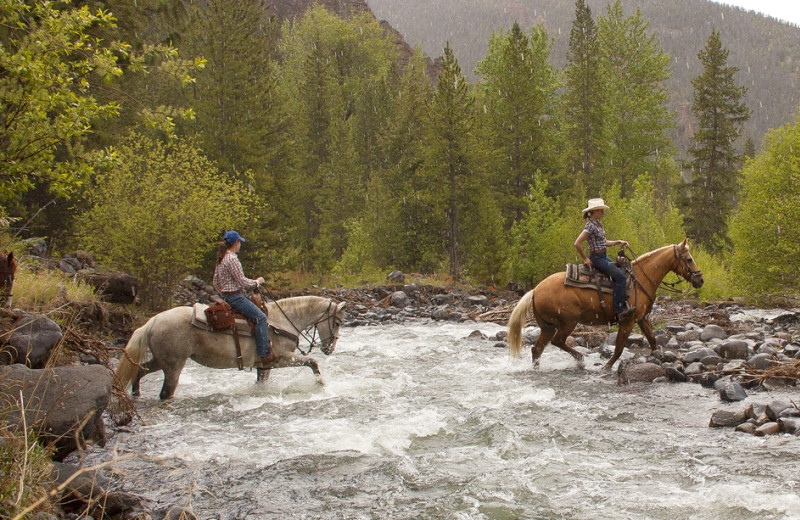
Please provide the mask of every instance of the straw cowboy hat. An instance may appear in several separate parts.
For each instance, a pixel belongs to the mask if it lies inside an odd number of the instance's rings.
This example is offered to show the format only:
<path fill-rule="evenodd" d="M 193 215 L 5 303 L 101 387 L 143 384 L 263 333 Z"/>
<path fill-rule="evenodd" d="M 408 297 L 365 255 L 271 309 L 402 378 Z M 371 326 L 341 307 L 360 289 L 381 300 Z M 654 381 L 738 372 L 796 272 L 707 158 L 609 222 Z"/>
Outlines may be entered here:
<path fill-rule="evenodd" d="M 596 209 L 606 209 L 604 210 L 610 209 L 604 202 L 603 198 L 592 198 L 594 199 L 589 199 L 588 203 L 588 207 L 583 210 L 582 213 L 585 216 L 587 212 L 592 211 Z"/>

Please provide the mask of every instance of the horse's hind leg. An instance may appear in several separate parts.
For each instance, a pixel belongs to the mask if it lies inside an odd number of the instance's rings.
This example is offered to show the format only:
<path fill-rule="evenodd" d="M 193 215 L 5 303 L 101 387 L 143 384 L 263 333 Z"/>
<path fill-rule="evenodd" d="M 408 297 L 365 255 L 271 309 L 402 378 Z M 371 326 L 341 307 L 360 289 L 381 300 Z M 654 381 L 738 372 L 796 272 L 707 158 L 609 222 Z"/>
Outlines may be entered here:
<path fill-rule="evenodd" d="M 539 359 L 542 354 L 544 349 L 554 335 L 556 334 L 557 330 L 554 326 L 540 326 L 540 333 L 535 345 L 531 348 L 532 356 L 532 362 L 533 366 L 539 366 Z"/>
<path fill-rule="evenodd" d="M 160 368 L 154 359 L 142 364 L 142 365 L 132 383 L 132 396 L 136 397 L 140 397 L 140 382 L 143 377 L 148 374 L 156 370 L 159 370 Z"/>
<path fill-rule="evenodd" d="M 178 384 L 179 378 L 186 361 L 186 360 L 168 369 L 164 368 L 164 381 L 160 395 L 160 399 L 165 400 L 173 397 L 175 391 Z"/>
<path fill-rule="evenodd" d="M 558 331 L 550 342 L 559 348 L 567 352 L 579 362 L 583 362 L 583 355 L 567 345 L 566 342 L 567 339 L 573 331 L 577 323 L 570 323 L 564 325 L 558 329 Z"/>

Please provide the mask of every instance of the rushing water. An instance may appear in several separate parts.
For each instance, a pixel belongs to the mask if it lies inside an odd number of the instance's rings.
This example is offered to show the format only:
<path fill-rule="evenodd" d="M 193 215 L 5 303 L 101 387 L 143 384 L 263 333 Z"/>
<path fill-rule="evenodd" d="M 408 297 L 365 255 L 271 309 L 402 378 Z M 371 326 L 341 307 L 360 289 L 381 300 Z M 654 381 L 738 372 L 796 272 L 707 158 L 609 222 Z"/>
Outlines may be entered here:
<path fill-rule="evenodd" d="M 489 323 L 444 324 L 419 322 L 343 329 L 336 351 L 327 358 L 315 351 L 326 383 L 322 386 L 307 368 L 276 369 L 266 384 L 256 386 L 254 372 L 206 369 L 190 361 L 183 373 L 174 400 L 159 403 L 160 374 L 144 378 L 139 405 L 144 421 L 109 440 L 120 455 L 135 453 L 145 457 L 122 460 L 113 467 L 124 474 L 123 489 L 147 497 L 155 508 L 177 505 L 192 508 L 199 518 L 419 519 L 745 519 L 800 518 L 798 456 L 800 438 L 786 435 L 758 437 L 707 427 L 713 411 L 725 406 L 714 391 L 689 383 L 618 387 L 614 375 L 602 370 L 599 354 L 589 356 L 582 371 L 567 354 L 551 346 L 546 349 L 539 369 L 532 370 L 529 356 L 515 361 L 491 340 L 467 338 L 476 329 L 491 337 L 502 327 Z M 793 394 L 752 393 L 747 402 L 763 402 Z"/>

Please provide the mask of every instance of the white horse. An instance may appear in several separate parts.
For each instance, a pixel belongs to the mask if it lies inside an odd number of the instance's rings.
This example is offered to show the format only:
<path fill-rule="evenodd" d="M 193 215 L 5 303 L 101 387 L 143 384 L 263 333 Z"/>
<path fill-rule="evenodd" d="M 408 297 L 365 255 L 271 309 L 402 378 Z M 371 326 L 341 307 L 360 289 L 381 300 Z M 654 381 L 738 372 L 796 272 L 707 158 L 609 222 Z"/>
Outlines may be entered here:
<path fill-rule="evenodd" d="M 192 324 L 194 307 L 180 306 L 160 313 L 150 318 L 146 324 L 134 331 L 125 349 L 115 377 L 120 388 L 126 389 L 131 383 L 133 396 L 138 396 L 140 379 L 152 371 L 164 371 L 164 381 L 160 395 L 161 400 L 173 397 L 182 370 L 188 358 L 208 367 L 222 369 L 238 367 L 236 348 L 232 334 L 204 330 Z M 285 332 L 278 334 L 270 329 L 270 347 L 277 357 L 276 362 L 268 368 L 258 367 L 256 361 L 255 342 L 253 336 L 239 336 L 243 366 L 258 368 L 257 381 L 266 381 L 270 369 L 295 366 L 308 366 L 316 375 L 320 374 L 317 362 L 307 355 L 317 344 L 326 356 L 334 351 L 344 314 L 345 303 L 336 303 L 318 296 L 299 296 L 268 303 L 269 326 Z M 298 354 L 300 336 L 309 342 L 308 352 Z M 149 350 L 151 359 L 144 362 Z"/>

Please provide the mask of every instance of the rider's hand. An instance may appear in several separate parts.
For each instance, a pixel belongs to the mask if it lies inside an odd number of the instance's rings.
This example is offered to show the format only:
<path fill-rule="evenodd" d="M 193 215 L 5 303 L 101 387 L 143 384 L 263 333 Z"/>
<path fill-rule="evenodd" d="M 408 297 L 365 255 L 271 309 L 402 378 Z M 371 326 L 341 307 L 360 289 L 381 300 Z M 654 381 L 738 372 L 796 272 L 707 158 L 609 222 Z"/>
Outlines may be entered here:
<path fill-rule="evenodd" d="M 584 258 L 583 263 L 588 267 L 592 267 L 592 263 L 590 258 L 586 257 L 588 258 Z"/>
<path fill-rule="evenodd" d="M 263 285 L 265 281 L 263 277 L 259 277 L 256 279 L 258 286 Z"/>

